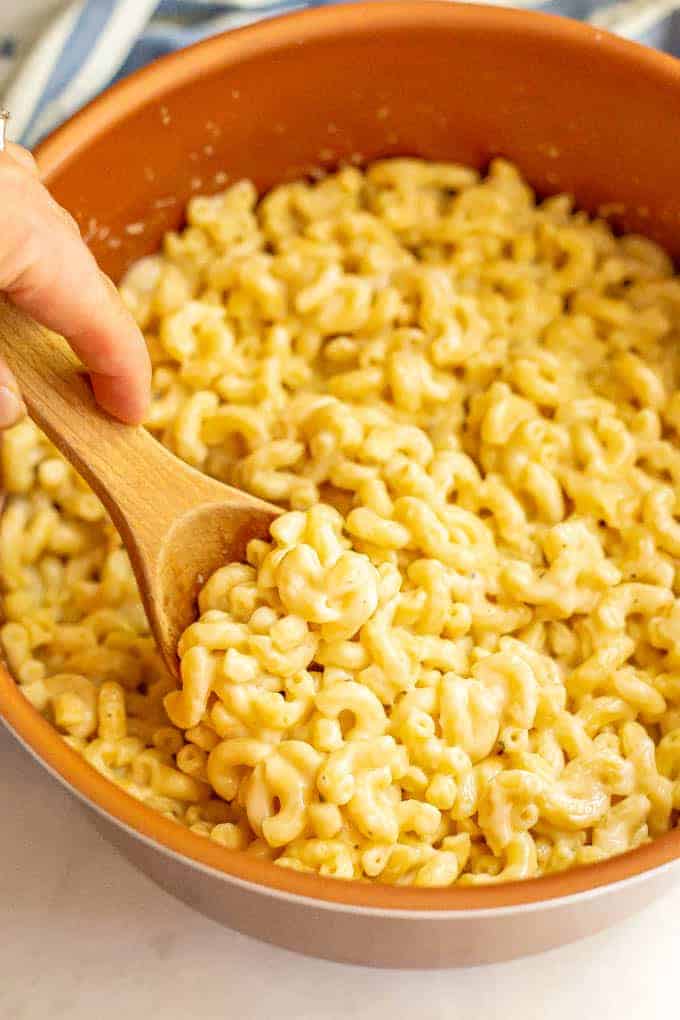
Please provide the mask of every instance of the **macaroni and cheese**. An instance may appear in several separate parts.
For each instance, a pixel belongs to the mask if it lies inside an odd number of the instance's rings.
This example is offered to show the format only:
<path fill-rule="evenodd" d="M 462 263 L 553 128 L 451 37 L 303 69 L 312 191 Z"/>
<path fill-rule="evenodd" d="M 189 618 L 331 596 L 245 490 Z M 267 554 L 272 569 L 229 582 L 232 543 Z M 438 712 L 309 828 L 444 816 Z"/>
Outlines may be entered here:
<path fill-rule="evenodd" d="M 566 195 L 538 202 L 513 166 L 496 160 L 485 178 L 462 166 L 396 159 L 278 187 L 260 201 L 249 181 L 189 202 L 186 229 L 166 236 L 162 252 L 132 266 L 120 290 L 147 336 L 155 371 L 148 429 L 189 464 L 286 508 L 267 541 L 251 541 L 246 562 L 225 564 L 200 591 L 198 618 L 180 639 L 181 682 L 167 675 L 151 639 L 126 555 L 99 502 L 30 421 L 13 428 L 1 449 L 7 500 L 0 524 L 4 654 L 24 694 L 92 765 L 137 798 L 223 846 L 268 858 L 281 866 L 335 877 L 424 886 L 484 883 L 535 876 L 617 854 L 669 830 L 680 812 L 680 391 L 680 281 L 663 251 L 641 236 L 615 237 L 606 223 L 573 210 Z"/>

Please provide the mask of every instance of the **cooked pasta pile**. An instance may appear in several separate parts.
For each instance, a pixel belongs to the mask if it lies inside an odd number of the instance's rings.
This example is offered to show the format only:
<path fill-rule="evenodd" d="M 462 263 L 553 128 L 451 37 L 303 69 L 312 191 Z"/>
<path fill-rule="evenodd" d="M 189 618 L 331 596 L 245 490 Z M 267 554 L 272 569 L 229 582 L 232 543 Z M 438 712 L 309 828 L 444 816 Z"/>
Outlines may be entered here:
<path fill-rule="evenodd" d="M 180 640 L 181 684 L 166 675 L 150 637 L 126 555 L 99 502 L 29 421 L 12 429 L 1 450 L 8 500 L 1 521 L 5 656 L 24 693 L 92 765 L 134 796 L 221 845 L 272 859 L 281 866 L 338 877 L 424 886 L 483 883 L 543 874 L 623 852 L 675 826 L 680 808 L 680 507 L 676 494 L 680 476 L 680 281 L 663 251 L 638 235 L 615 238 L 606 224 L 574 211 L 565 195 L 538 203 L 513 166 L 497 160 L 485 178 L 462 166 L 399 159 L 279 187 L 258 203 L 254 186 L 242 181 L 218 196 L 192 198 L 184 231 L 166 235 L 163 252 L 133 266 L 121 290 L 147 336 L 154 365 L 154 398 L 147 426 L 173 451 L 198 468 L 287 508 L 266 541 L 251 541 L 246 563 L 225 564 L 200 592 L 200 617 Z"/>

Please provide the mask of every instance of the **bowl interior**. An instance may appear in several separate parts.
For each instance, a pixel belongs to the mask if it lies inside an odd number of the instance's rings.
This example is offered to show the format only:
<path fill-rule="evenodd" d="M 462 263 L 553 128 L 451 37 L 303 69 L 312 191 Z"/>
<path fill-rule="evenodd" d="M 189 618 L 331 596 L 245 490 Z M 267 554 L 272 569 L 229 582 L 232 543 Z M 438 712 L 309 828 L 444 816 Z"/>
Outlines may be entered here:
<path fill-rule="evenodd" d="M 676 254 L 680 253 L 680 63 L 557 17 L 434 3 L 389 3 L 333 9 L 279 20 L 205 43 L 159 64 L 108 93 L 43 145 L 39 156 L 55 196 L 74 213 L 102 266 L 116 278 L 131 260 L 156 247 L 163 232 L 181 222 L 183 208 L 192 193 L 218 191 L 229 180 L 252 177 L 259 189 L 349 160 L 363 161 L 398 154 L 459 161 L 482 167 L 496 154 L 513 159 L 540 194 L 567 190 L 588 211 L 604 206 L 617 225 L 652 236 Z"/>
<path fill-rule="evenodd" d="M 539 193 L 568 191 L 591 212 L 605 205 L 616 225 L 654 237 L 677 256 L 680 252 L 680 63 L 564 19 L 491 8 L 409 1 L 327 8 L 278 20 L 217 38 L 162 61 L 105 94 L 42 145 L 37 155 L 53 193 L 76 217 L 101 266 L 117 279 L 131 261 L 157 247 L 163 232 L 182 223 L 184 205 L 191 194 L 216 192 L 232 180 L 250 176 L 260 189 L 343 162 L 406 154 L 483 166 L 496 154 L 514 160 Z M 499 906 L 568 894 L 629 876 L 680 856 L 680 831 L 623 857 L 563 875 L 486 889 L 408 890 L 340 883 L 290 872 L 225 851 L 155 815 L 112 786 L 83 763 L 17 693 L 7 674 L 0 675 L 0 709 L 23 739 L 78 790 L 135 829 L 207 865 L 291 892 L 371 906 L 434 909 Z"/>

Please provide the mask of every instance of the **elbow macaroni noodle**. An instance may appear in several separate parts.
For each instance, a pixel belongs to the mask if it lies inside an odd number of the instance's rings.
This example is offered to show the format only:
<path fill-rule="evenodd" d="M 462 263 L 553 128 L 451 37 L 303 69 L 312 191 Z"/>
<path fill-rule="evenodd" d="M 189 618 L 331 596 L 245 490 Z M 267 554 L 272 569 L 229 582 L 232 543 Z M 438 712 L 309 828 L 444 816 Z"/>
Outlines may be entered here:
<path fill-rule="evenodd" d="M 574 211 L 565 195 L 537 202 L 513 166 L 497 160 L 484 179 L 465 167 L 400 159 L 277 188 L 260 201 L 248 181 L 189 203 L 187 227 L 166 236 L 163 251 L 132 266 L 120 289 L 147 336 L 155 370 L 148 428 L 189 464 L 289 509 L 271 527 L 271 541 L 251 541 L 245 562 L 224 565 L 202 588 L 198 619 L 181 637 L 181 684 L 166 675 L 149 635 L 127 558 L 99 503 L 30 421 L 6 434 L 1 456 L 8 499 L 0 523 L 4 655 L 23 692 L 96 769 L 157 810 L 224 846 L 269 858 L 284 867 L 341 878 L 427 886 L 486 883 L 539 875 L 615 855 L 669 830 L 680 813 L 680 444 L 680 282 L 662 250 L 639 236 L 614 237 L 605 223 Z"/>

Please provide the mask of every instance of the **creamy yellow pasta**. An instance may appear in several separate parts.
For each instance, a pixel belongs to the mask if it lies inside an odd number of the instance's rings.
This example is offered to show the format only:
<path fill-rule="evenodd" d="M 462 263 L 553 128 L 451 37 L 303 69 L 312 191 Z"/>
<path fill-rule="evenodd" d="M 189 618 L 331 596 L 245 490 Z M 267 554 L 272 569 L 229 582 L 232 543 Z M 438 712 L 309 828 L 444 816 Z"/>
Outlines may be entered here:
<path fill-rule="evenodd" d="M 181 684 L 166 675 L 148 632 L 127 558 L 99 503 L 31 423 L 9 432 L 1 452 L 8 499 L 0 525 L 5 657 L 26 695 L 91 764 L 135 796 L 221 845 L 270 858 L 281 866 L 344 878 L 433 886 L 531 877 L 622 852 L 675 826 L 680 808 L 680 506 L 676 496 L 680 473 L 680 281 L 662 250 L 639 236 L 614 237 L 606 224 L 574 211 L 564 195 L 538 203 L 513 166 L 498 160 L 484 179 L 466 167 L 395 159 L 277 188 L 260 202 L 248 181 L 189 203 L 187 228 L 166 237 L 162 253 L 132 267 L 121 291 L 146 333 L 155 368 L 149 429 L 196 467 L 286 507 L 267 542 L 251 542 L 246 563 L 226 564 L 199 595 L 200 618 L 181 637 Z"/>

